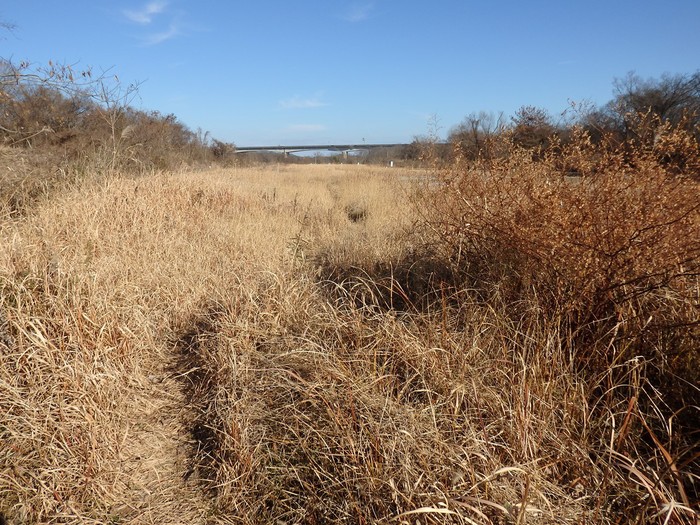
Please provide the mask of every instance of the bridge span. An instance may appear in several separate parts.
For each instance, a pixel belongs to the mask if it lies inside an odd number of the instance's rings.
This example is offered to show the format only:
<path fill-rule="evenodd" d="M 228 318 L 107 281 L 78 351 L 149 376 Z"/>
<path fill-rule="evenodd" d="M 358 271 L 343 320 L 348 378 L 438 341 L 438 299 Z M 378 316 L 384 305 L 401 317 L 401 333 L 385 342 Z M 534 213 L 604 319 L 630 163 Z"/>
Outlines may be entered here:
<path fill-rule="evenodd" d="M 236 147 L 235 153 L 260 152 L 276 152 L 286 154 L 295 153 L 305 151 L 328 151 L 341 153 L 345 156 L 352 151 L 368 151 L 374 149 L 400 147 L 407 146 L 407 144 L 395 143 L 397 144 L 366 144 L 346 144 L 324 145 L 315 145 L 263 146 Z"/>

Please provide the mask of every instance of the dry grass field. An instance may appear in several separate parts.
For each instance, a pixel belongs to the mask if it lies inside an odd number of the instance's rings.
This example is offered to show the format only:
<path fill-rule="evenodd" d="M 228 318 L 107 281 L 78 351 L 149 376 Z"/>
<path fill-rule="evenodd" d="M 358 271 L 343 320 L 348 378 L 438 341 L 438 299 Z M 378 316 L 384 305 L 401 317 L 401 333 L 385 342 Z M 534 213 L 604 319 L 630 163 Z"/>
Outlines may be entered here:
<path fill-rule="evenodd" d="M 0 219 L 0 522 L 15 525 L 31 523 L 181 523 L 194 524 L 451 523 L 478 524 L 695 523 L 698 489 L 697 420 L 660 406 L 652 353 L 626 353 L 616 334 L 640 328 L 624 315 L 647 304 L 625 302 L 615 313 L 620 321 L 614 331 L 573 332 L 572 317 L 552 316 L 554 293 L 532 283 L 556 275 L 558 285 L 593 302 L 598 296 L 569 275 L 586 275 L 585 249 L 551 266 L 545 255 L 568 246 L 551 232 L 568 226 L 550 209 L 545 230 L 523 221 L 524 199 L 498 201 L 514 213 L 495 219 L 475 209 L 468 197 L 499 193 L 478 177 L 471 183 L 425 172 L 355 166 L 306 165 L 185 172 L 68 181 L 36 198 L 4 200 Z M 697 327 L 698 288 L 693 244 L 684 264 L 693 269 L 654 289 L 653 302 Z M 521 243 L 508 246 L 480 244 L 479 270 L 461 264 L 471 248 L 461 243 L 469 231 L 453 227 L 457 216 L 497 240 L 499 232 Z M 570 184 L 545 191 L 522 178 L 518 193 L 559 199 L 606 194 L 611 188 Z M 676 207 L 684 236 L 698 234 L 697 184 L 688 182 Z M 554 244 L 538 243 L 529 254 L 544 263 L 528 274 L 512 254 L 526 237 L 555 239 Z M 679 359 L 696 359 L 685 350 L 698 342 L 692 330 L 678 337 Z M 697 413 L 697 384 L 683 392 L 688 411 Z M 484 271 L 491 255 L 513 270 Z M 675 246 L 657 227 L 660 254 Z M 608 212 L 594 209 L 586 220 L 597 220 Z M 588 312 L 577 307 L 564 312 L 580 317 Z M 632 231 L 633 245 L 648 230 Z M 592 362 L 579 359 L 584 344 Z M 640 344 L 657 345 L 652 334 Z"/>

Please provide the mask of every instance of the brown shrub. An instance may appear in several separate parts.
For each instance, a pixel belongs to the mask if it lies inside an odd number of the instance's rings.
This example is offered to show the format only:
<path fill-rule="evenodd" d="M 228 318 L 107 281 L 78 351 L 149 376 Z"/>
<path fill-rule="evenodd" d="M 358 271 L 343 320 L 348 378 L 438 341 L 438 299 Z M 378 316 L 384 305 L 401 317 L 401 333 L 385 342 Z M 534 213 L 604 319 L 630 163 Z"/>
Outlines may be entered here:
<path fill-rule="evenodd" d="M 522 326 L 547 322 L 562 327 L 560 333 L 575 365 L 590 379 L 606 378 L 590 391 L 591 405 L 599 411 L 617 395 L 633 397 L 627 389 L 617 389 L 629 369 L 619 365 L 631 359 L 646 363 L 643 378 L 646 394 L 630 404 L 630 413 L 634 412 L 646 429 L 644 441 L 657 453 L 666 447 L 687 458 L 697 453 L 698 385 L 700 381 L 700 318 L 697 311 L 700 294 L 700 188 L 697 179 L 698 144 L 688 133 L 661 126 L 653 148 L 631 140 L 615 148 L 605 143 L 593 144 L 586 133 L 578 129 L 568 145 L 556 144 L 542 151 L 541 160 L 533 160 L 531 153 L 513 145 L 508 156 L 479 164 L 459 159 L 444 174 L 430 204 L 428 222 L 436 236 L 435 249 L 450 262 L 458 278 L 455 287 L 472 289 L 483 301 L 504 304 L 514 322 Z M 697 458 L 685 466 L 697 473 Z M 664 434 L 664 447 L 656 436 Z M 673 436 L 671 427 L 681 428 Z"/>

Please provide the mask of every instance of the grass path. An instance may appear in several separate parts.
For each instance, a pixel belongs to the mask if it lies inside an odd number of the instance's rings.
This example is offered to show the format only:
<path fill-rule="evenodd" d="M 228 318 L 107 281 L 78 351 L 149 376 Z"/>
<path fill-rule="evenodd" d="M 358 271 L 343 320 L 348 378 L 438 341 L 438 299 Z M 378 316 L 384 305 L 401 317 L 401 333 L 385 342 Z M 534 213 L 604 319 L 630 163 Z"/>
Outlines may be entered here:
<path fill-rule="evenodd" d="M 193 477 L 188 476 L 188 459 L 190 452 L 189 430 L 184 426 L 188 418 L 179 382 L 174 378 L 173 365 L 154 352 L 152 373 L 148 375 L 148 384 L 144 391 L 139 392 L 140 406 L 129 432 L 125 437 L 123 450 L 124 460 L 122 468 L 124 475 L 122 492 L 130 495 L 129 501 L 114 508 L 114 516 L 119 518 L 119 523 L 142 524 L 181 524 L 196 525 L 205 523 L 211 505 Z"/>

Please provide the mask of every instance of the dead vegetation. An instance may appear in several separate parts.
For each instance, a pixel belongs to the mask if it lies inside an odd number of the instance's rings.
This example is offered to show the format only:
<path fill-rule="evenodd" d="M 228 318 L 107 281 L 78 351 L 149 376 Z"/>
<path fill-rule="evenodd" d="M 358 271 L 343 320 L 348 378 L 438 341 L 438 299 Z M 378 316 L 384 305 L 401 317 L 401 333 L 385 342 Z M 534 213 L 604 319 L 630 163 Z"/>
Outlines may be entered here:
<path fill-rule="evenodd" d="M 80 180 L 3 217 L 0 228 L 0 390 L 0 516 L 8 523 L 271 523 L 695 523 L 698 497 L 697 428 L 698 184 L 641 155 L 630 165 L 628 151 L 606 157 L 567 154 L 570 162 L 596 161 L 598 167 L 576 179 L 561 176 L 561 157 L 534 156 L 516 147 L 509 157 L 486 164 L 456 163 L 441 175 L 351 166 L 282 166 Z"/>

